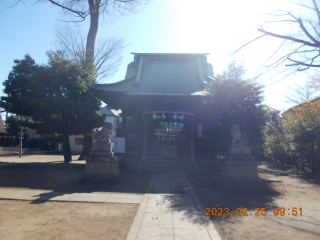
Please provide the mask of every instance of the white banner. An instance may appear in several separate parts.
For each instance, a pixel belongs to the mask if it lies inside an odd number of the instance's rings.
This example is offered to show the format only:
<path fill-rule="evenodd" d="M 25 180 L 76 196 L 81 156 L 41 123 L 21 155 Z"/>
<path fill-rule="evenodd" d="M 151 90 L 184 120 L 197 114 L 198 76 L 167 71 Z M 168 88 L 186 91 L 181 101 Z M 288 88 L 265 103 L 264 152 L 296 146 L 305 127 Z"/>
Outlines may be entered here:
<path fill-rule="evenodd" d="M 113 144 L 113 149 L 112 151 L 116 153 L 125 153 L 125 138 L 123 138 L 111 137 L 111 141 Z"/>

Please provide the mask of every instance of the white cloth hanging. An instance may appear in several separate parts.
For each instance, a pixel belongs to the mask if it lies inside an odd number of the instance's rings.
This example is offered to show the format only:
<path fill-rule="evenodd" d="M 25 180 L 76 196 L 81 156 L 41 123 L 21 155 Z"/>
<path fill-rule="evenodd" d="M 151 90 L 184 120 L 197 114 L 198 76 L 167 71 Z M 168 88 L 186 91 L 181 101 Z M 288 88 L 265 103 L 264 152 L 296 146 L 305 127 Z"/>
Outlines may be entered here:
<path fill-rule="evenodd" d="M 177 118 L 177 114 L 175 113 L 173 117 L 175 120 Z"/>
<path fill-rule="evenodd" d="M 162 115 L 163 119 L 165 119 L 165 116 L 163 112 Z"/>
<path fill-rule="evenodd" d="M 157 117 L 155 113 L 153 115 L 153 119 L 156 119 Z"/>

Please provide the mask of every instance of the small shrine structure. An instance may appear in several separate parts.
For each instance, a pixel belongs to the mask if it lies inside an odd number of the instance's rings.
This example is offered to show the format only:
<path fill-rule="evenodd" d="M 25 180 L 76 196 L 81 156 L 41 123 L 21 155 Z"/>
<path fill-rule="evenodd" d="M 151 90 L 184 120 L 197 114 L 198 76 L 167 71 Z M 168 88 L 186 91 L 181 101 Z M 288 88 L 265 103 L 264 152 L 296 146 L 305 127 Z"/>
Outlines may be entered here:
<path fill-rule="evenodd" d="M 134 57 L 133 61 L 128 65 L 125 79 L 115 83 L 105 84 L 95 84 L 90 88 L 100 99 L 113 108 L 122 110 L 123 127 L 116 132 L 126 139 L 126 153 L 124 157 L 127 168 L 146 170 L 158 170 L 162 168 L 192 171 L 198 168 L 196 162 L 205 162 L 207 157 L 203 156 L 203 145 L 202 136 L 204 131 L 212 126 L 212 122 L 203 109 L 210 94 L 206 91 L 207 84 L 213 77 L 213 66 L 206 61 L 208 53 L 132 53 Z"/>

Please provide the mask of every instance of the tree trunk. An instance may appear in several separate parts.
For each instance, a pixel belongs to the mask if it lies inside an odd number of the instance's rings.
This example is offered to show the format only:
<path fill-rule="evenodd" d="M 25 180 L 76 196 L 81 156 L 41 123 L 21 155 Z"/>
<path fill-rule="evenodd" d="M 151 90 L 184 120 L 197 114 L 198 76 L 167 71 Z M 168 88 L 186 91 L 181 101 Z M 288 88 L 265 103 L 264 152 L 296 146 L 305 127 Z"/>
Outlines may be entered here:
<path fill-rule="evenodd" d="M 314 142 L 316 141 L 313 141 L 312 147 L 312 151 L 311 155 L 310 160 L 311 169 L 312 173 L 316 173 L 315 160 L 315 153 Z"/>
<path fill-rule="evenodd" d="M 45 153 L 49 154 L 50 148 L 50 140 L 47 146 L 47 152 Z"/>
<path fill-rule="evenodd" d="M 296 157 L 294 161 L 296 169 L 298 172 L 300 170 L 300 166 L 298 162 L 298 160 Z"/>
<path fill-rule="evenodd" d="M 90 26 L 87 38 L 86 49 L 86 64 L 94 64 L 94 57 L 95 43 L 98 30 L 99 18 L 100 4 L 100 0 L 95 0 L 97 1 L 92 0 L 88 0 L 89 7 L 90 11 Z"/>
<path fill-rule="evenodd" d="M 72 160 L 71 149 L 69 139 L 69 130 L 68 121 L 66 120 L 64 120 L 62 128 L 63 146 L 64 163 L 70 163 Z"/>
<path fill-rule="evenodd" d="M 98 30 L 99 18 L 100 4 L 100 0 L 88 0 L 88 2 L 90 10 L 90 26 L 87 38 L 86 49 L 86 63 L 88 67 L 88 69 L 92 69 L 91 68 L 90 66 L 94 66 L 94 56 L 95 42 Z M 88 154 L 91 150 L 92 146 L 92 136 L 88 135 L 84 135 L 83 147 L 79 160 L 82 160 L 84 156 Z"/>
<path fill-rule="evenodd" d="M 78 160 L 83 160 L 83 157 L 87 155 L 91 151 L 92 147 L 92 136 L 90 135 L 84 135 L 83 146 L 82 152 Z"/>
<path fill-rule="evenodd" d="M 311 162 L 311 169 L 312 173 L 316 173 L 316 168 L 314 158 L 312 155 Z"/>

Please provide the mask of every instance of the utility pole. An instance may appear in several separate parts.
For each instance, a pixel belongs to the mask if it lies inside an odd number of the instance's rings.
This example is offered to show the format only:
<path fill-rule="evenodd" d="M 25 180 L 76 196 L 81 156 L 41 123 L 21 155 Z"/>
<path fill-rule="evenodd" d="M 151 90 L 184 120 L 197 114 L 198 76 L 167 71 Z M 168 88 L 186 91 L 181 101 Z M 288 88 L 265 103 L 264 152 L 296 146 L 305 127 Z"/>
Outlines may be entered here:
<path fill-rule="evenodd" d="M 22 125 L 20 128 L 20 139 L 19 154 L 19 158 L 21 158 L 22 152 Z M 22 121 L 22 117 L 21 115 L 21 119 Z"/>

